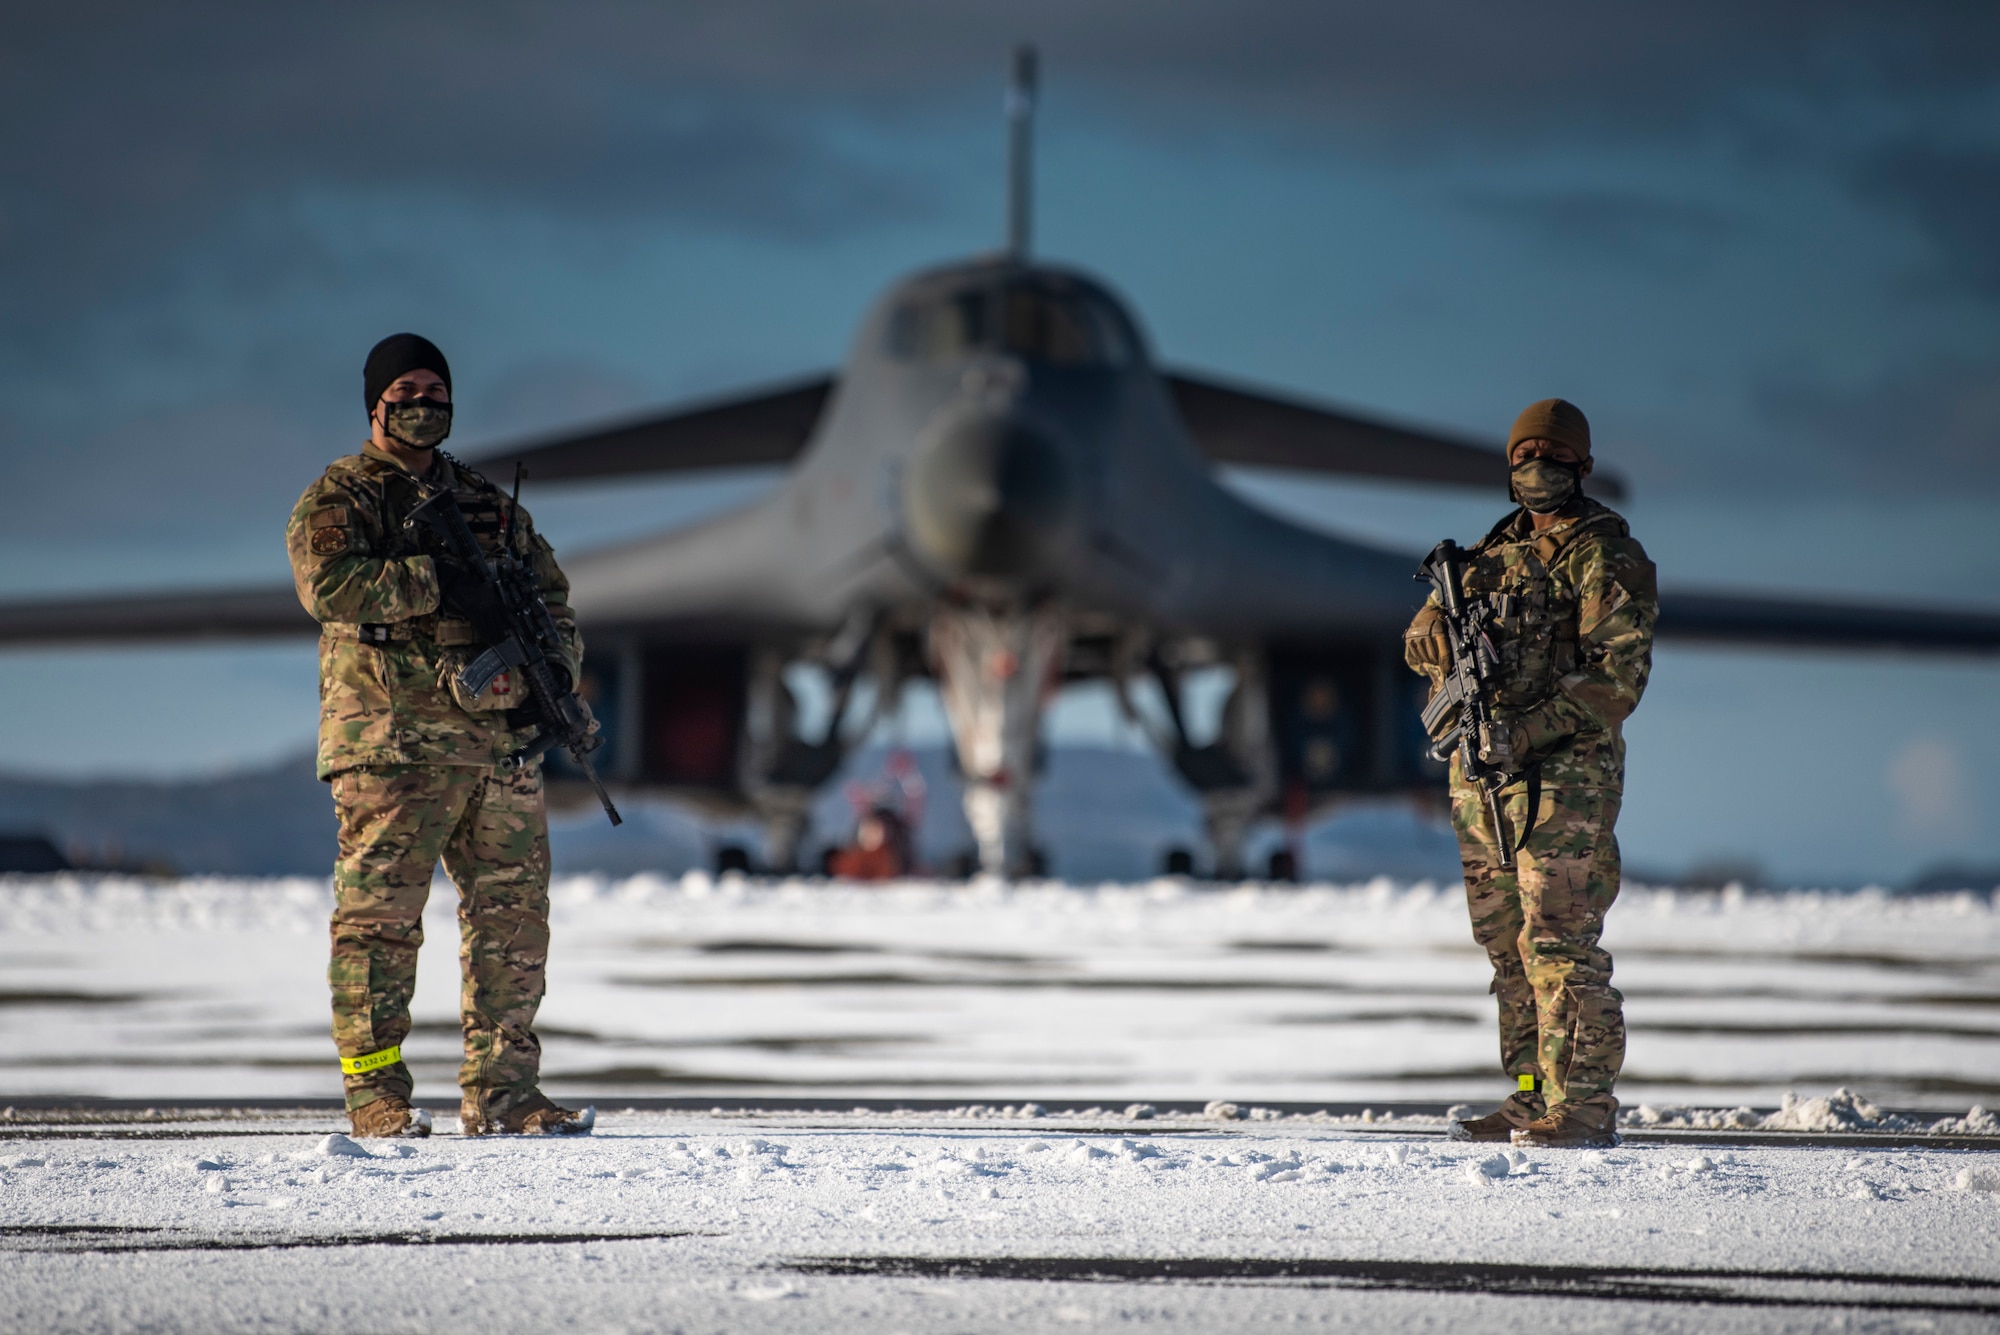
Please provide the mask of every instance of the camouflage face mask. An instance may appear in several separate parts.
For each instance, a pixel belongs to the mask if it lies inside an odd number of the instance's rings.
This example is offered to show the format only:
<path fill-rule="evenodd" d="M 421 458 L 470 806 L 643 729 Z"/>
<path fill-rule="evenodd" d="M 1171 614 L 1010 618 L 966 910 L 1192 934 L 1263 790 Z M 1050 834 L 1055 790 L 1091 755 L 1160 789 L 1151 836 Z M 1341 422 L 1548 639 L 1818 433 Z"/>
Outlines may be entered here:
<path fill-rule="evenodd" d="M 384 403 L 385 434 L 409 448 L 422 449 L 434 447 L 448 436 L 451 428 L 452 406 L 448 403 L 424 398 Z"/>
<path fill-rule="evenodd" d="M 1534 458 L 1514 465 L 1510 472 L 1510 491 L 1513 499 L 1533 513 L 1550 515 L 1561 509 L 1578 491 L 1581 479 L 1581 465 L 1562 462 L 1551 458 Z"/>

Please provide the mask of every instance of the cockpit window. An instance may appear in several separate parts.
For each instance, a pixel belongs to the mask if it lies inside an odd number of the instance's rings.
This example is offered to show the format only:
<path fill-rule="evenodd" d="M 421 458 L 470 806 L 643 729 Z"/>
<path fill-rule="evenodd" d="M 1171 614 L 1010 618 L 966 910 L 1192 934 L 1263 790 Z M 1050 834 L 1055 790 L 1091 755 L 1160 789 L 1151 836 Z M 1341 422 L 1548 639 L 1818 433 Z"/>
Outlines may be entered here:
<path fill-rule="evenodd" d="M 950 361 L 978 351 L 999 351 L 1056 367 L 1122 367 L 1132 359 L 1131 340 L 1120 316 L 1094 294 L 1076 290 L 1056 290 L 1039 282 L 1016 282 L 910 299 L 891 314 L 888 329 L 888 348 L 895 356 L 928 361 Z"/>
<path fill-rule="evenodd" d="M 1002 291 L 1003 348 L 1012 353 L 1051 364 L 1077 366 L 1119 364 L 1125 359 L 1115 347 L 1115 331 L 1096 302 L 1060 297 L 1019 285 Z"/>
<path fill-rule="evenodd" d="M 888 333 L 889 351 L 900 357 L 929 361 L 950 360 L 991 344 L 989 309 L 991 293 L 987 291 L 963 291 L 945 296 L 921 298 L 905 302 L 891 316 Z"/>

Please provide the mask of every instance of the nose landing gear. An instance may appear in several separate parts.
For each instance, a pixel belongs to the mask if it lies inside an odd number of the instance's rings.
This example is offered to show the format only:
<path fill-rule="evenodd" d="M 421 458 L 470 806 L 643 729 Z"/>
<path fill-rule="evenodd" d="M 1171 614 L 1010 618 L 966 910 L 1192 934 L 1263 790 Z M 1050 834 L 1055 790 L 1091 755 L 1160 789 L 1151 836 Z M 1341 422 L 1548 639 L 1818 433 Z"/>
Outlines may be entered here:
<path fill-rule="evenodd" d="M 1060 683 L 1068 636 L 1064 615 L 1053 603 L 1024 609 L 953 607 L 938 611 L 930 626 L 930 649 L 965 780 L 964 809 L 978 846 L 979 869 L 984 872 L 1014 878 L 1037 875 L 1039 858 L 1033 844 L 1032 811 L 1036 755 L 1043 708 Z"/>

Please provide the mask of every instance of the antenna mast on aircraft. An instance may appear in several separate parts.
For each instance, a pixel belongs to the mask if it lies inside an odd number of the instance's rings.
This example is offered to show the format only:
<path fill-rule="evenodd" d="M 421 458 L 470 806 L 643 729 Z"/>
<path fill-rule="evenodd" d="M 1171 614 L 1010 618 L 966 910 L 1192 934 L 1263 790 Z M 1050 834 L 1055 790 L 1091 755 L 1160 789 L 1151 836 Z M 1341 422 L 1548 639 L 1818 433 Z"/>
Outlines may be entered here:
<path fill-rule="evenodd" d="M 1006 103 L 1009 136 L 1008 181 L 1007 254 L 1015 261 L 1026 261 L 1030 245 L 1032 197 L 1032 134 L 1037 84 L 1037 54 L 1034 46 L 1023 44 L 1014 50 L 1011 62 L 1011 74 Z"/>

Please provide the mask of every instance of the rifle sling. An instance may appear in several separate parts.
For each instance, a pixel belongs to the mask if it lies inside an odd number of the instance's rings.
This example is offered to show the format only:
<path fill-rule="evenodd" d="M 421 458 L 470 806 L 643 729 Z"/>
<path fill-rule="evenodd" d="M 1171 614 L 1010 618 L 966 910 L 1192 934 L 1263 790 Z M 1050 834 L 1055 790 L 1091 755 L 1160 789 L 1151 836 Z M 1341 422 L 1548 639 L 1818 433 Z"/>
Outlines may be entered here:
<path fill-rule="evenodd" d="M 1526 770 L 1526 814 L 1516 851 L 1524 851 L 1533 830 L 1538 821 L 1542 792 L 1542 764 L 1538 760 Z"/>

